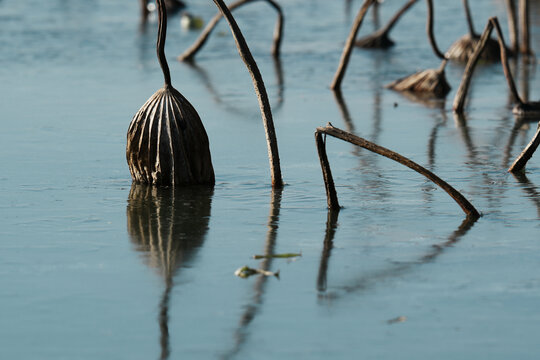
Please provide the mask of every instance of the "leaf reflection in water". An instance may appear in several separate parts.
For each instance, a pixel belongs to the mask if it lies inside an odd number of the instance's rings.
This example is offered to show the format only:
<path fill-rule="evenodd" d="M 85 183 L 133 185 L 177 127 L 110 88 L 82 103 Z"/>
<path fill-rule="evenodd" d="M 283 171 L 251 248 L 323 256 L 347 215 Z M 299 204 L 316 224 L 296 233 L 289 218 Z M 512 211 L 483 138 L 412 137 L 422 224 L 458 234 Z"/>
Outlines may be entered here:
<path fill-rule="evenodd" d="M 159 323 L 161 335 L 160 339 L 161 351 L 160 359 L 167 359 L 170 354 L 168 322 L 169 303 L 175 275 L 180 268 L 189 266 L 196 254 L 203 244 L 207 233 L 211 210 L 211 205 L 213 190 L 207 187 L 192 187 L 172 188 L 156 187 L 140 184 L 133 184 L 129 196 L 127 210 L 127 229 L 136 250 L 141 252 L 146 264 L 157 271 L 163 278 L 165 282 L 165 288 L 160 303 Z"/>

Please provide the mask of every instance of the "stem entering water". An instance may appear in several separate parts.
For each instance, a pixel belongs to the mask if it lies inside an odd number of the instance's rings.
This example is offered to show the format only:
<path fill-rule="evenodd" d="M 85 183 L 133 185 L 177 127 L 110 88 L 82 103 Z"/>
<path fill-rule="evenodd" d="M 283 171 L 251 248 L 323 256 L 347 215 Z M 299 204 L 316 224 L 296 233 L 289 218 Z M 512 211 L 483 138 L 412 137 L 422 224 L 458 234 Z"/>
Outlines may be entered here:
<path fill-rule="evenodd" d="M 225 4 L 222 0 L 213 0 L 216 5 L 227 21 L 233 35 L 238 51 L 248 70 L 252 78 L 253 83 L 258 100 L 265 130 L 269 157 L 272 186 L 276 188 L 283 187 L 277 142 L 270 104 L 264 83 L 258 67 L 240 30 L 234 18 Z"/>

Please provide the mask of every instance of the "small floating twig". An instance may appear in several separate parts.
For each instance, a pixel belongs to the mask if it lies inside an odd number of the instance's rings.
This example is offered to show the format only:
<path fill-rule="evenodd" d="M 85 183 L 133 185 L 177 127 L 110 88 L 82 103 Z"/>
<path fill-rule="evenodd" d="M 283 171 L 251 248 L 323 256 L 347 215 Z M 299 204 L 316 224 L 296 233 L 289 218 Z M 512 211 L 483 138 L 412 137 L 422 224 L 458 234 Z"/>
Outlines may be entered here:
<path fill-rule="evenodd" d="M 210 21 L 192 45 L 180 55 L 176 58 L 180 61 L 193 61 L 199 50 L 203 47 L 216 26 L 223 16 L 220 11 Z M 283 12 L 280 5 L 275 0 L 265 0 L 271 7 L 275 9 L 278 15 L 273 37 L 273 43 L 271 52 L 274 57 L 279 57 L 284 24 L 284 19 Z M 229 12 L 245 4 L 247 4 L 258 0 L 240 0 L 228 5 Z"/>
<path fill-rule="evenodd" d="M 300 253 L 284 253 L 282 254 L 275 254 L 257 255 L 253 255 L 253 259 L 260 259 L 279 258 L 289 258 L 300 257 L 303 255 Z"/>
<path fill-rule="evenodd" d="M 327 191 L 327 197 L 328 207 L 334 209 L 340 208 L 328 161 L 326 157 L 325 145 L 322 139 L 322 134 L 329 135 L 356 145 L 393 160 L 412 169 L 428 178 L 445 191 L 456 201 L 468 217 L 473 218 L 477 218 L 481 215 L 468 200 L 458 191 L 436 175 L 430 171 L 409 159 L 395 152 L 342 130 L 334 127 L 330 123 L 325 127 L 318 127 L 315 133 L 316 141 Z"/>
<path fill-rule="evenodd" d="M 355 46 L 366 48 L 387 48 L 392 47 L 395 43 L 389 37 L 389 33 L 408 9 L 414 5 L 418 0 L 409 0 L 390 20 L 384 27 L 378 30 L 372 34 L 364 37 L 360 39 L 355 42 Z"/>
<path fill-rule="evenodd" d="M 331 83 L 330 88 L 333 90 L 338 90 L 341 88 L 341 84 L 346 71 L 355 40 L 361 25 L 367 12 L 369 8 L 376 0 L 364 0 L 364 1 L 354 21 L 343 50 L 338 68 Z"/>
<path fill-rule="evenodd" d="M 273 121 L 271 108 L 270 104 L 262 76 L 241 31 L 232 15 L 223 0 L 213 0 L 216 5 L 228 23 L 234 38 L 239 54 L 252 78 L 253 83 L 259 104 L 266 136 L 270 167 L 272 187 L 279 188 L 283 187 L 277 140 Z"/>

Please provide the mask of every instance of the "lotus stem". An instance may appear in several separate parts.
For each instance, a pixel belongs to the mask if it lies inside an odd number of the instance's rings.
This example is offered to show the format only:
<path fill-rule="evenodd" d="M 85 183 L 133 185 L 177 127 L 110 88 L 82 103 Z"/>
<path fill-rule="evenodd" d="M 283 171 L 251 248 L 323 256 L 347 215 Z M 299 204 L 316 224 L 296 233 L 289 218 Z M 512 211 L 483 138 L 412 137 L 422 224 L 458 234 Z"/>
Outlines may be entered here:
<path fill-rule="evenodd" d="M 441 52 L 436 42 L 433 29 L 434 25 L 434 20 L 433 7 L 432 0 L 426 0 L 427 6 L 427 16 L 428 14 L 426 29 L 429 41 L 432 48 L 435 54 L 441 59 L 445 60 L 446 56 Z M 446 65 L 446 63 L 443 64 Z M 444 66 L 443 69 L 444 71 Z"/>
<path fill-rule="evenodd" d="M 164 78 L 166 87 L 171 87 L 171 81 L 170 72 L 164 51 L 165 45 L 167 26 L 167 15 L 164 0 L 157 0 L 158 16 L 158 21 L 159 25 L 158 30 L 158 36 L 157 45 L 156 49 L 159 62 L 164 75 Z"/>
<path fill-rule="evenodd" d="M 339 65 L 332 82 L 330 86 L 331 90 L 336 90 L 340 89 L 342 81 L 346 71 L 355 40 L 361 25 L 367 12 L 369 8 L 376 0 L 364 0 L 364 1 L 355 19 L 352 27 L 343 50 Z"/>
<path fill-rule="evenodd" d="M 465 12 L 467 23 L 469 29 L 469 33 L 471 37 L 472 38 L 476 37 L 479 35 L 475 31 L 471 13 L 470 10 L 468 0 L 463 0 L 463 4 Z"/>
<path fill-rule="evenodd" d="M 515 86 L 508 64 L 508 60 L 506 48 L 500 27 L 496 17 L 492 17 L 488 21 L 479 41 L 474 51 L 467 64 L 459 87 L 454 98 L 453 109 L 455 113 L 463 113 L 466 98 L 474 70 L 487 43 L 494 27 L 495 27 L 499 40 L 499 44 L 501 55 L 501 60 L 506 77 L 511 91 L 513 95 L 519 103 L 522 103 Z"/>
<path fill-rule="evenodd" d="M 519 40 L 518 35 L 519 31 L 518 28 L 518 24 L 516 20 L 516 10 L 514 0 L 506 0 L 507 9 L 508 15 L 508 24 L 510 44 L 510 48 L 513 53 L 517 54 L 519 50 Z"/>
<path fill-rule="evenodd" d="M 315 134 L 317 142 L 317 148 L 323 148 L 322 134 L 329 135 L 348 142 L 393 160 L 403 165 L 408 167 L 426 177 L 440 187 L 450 195 L 462 209 L 468 218 L 479 218 L 480 214 L 470 202 L 458 191 L 446 182 L 430 171 L 409 159 L 397 153 L 342 130 L 334 127 L 330 124 L 325 127 L 318 127 Z M 320 157 L 322 169 L 328 196 L 327 200 L 330 208 L 335 208 L 334 206 L 339 206 L 334 185 L 325 151 L 319 150 L 319 154 L 323 154 L 326 158 Z"/>
<path fill-rule="evenodd" d="M 388 34 L 397 23 L 406 11 L 415 4 L 418 0 L 410 0 L 399 10 L 398 10 L 385 26 L 385 27 L 381 29 L 382 34 L 383 33 Z"/>
<path fill-rule="evenodd" d="M 512 94 L 516 101 L 520 105 L 525 104 L 519 95 L 509 65 L 508 60 L 508 56 L 504 39 L 503 34 L 498 21 L 497 17 L 493 17 L 488 20 L 492 23 L 496 31 L 498 38 L 500 50 L 500 55 L 504 73 L 510 90 Z"/>
<path fill-rule="evenodd" d="M 516 173 L 523 170 L 525 166 L 528 161 L 532 156 L 538 147 L 540 143 L 540 123 L 539 121 L 536 132 L 532 139 L 529 143 L 513 163 L 508 170 L 509 172 Z"/>
<path fill-rule="evenodd" d="M 253 83 L 258 100 L 264 126 L 268 150 L 270 166 L 272 186 L 276 188 L 283 187 L 277 141 L 275 131 L 270 104 L 262 76 L 245 40 L 234 18 L 225 4 L 222 0 L 213 0 L 216 5 L 228 23 L 234 38 L 240 56 L 244 62 L 252 78 Z"/>
<path fill-rule="evenodd" d="M 519 9 L 521 29 L 520 33 L 521 35 L 520 47 L 520 51 L 523 55 L 528 56 L 533 55 L 530 47 L 529 24 L 529 0 L 519 0 Z"/>
<path fill-rule="evenodd" d="M 319 156 L 325 186 L 327 197 L 327 204 L 329 209 L 334 210 L 339 210 L 341 207 L 338 200 L 333 179 L 329 162 L 327 156 L 325 143 L 326 137 L 325 134 L 323 140 L 323 133 L 317 130 L 315 133 L 316 144 Z"/>
<path fill-rule="evenodd" d="M 220 11 L 212 18 L 200 35 L 192 45 L 180 55 L 178 57 L 178 61 L 192 61 L 201 48 L 205 45 L 209 37 L 223 16 Z M 275 9 L 278 15 L 273 37 L 273 43 L 271 52 L 274 57 L 279 57 L 283 33 L 284 21 L 283 12 L 280 5 L 275 0 L 265 0 L 265 2 Z M 258 0 L 240 0 L 228 5 L 229 12 L 248 3 L 254 2 Z"/>

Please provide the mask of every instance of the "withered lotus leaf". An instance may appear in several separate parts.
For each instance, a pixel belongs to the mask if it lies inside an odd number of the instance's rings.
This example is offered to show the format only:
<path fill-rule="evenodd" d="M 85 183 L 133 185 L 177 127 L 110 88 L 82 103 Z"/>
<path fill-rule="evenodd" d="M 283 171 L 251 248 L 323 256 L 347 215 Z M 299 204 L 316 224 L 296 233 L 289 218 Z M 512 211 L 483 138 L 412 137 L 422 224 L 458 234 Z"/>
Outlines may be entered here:
<path fill-rule="evenodd" d="M 207 134 L 197 112 L 185 97 L 171 86 L 166 85 L 152 95 L 136 114 L 133 119 L 128 130 L 126 155 L 132 177 L 135 182 L 164 185 L 214 184 L 215 180 L 211 159 Z"/>
<path fill-rule="evenodd" d="M 171 85 L 170 73 L 164 52 L 167 22 L 164 0 L 157 0 L 158 16 L 158 25 L 157 54 L 165 79 L 165 86 L 153 94 L 134 116 L 128 129 L 127 138 L 126 156 L 131 175 L 134 182 L 168 186 L 201 184 L 214 185 L 215 181 L 207 134 L 197 112 L 185 97 Z"/>

